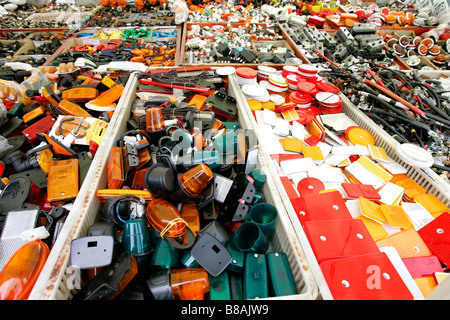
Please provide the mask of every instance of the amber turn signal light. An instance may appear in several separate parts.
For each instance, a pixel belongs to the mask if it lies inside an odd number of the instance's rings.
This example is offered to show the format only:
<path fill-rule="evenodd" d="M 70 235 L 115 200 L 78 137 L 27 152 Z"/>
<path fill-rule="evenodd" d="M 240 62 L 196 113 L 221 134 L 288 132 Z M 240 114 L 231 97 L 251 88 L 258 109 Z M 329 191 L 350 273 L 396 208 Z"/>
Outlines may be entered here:
<path fill-rule="evenodd" d="M 179 176 L 179 181 L 183 189 L 189 194 L 193 196 L 197 196 L 205 189 L 209 182 L 213 178 L 213 174 L 210 167 L 203 163 L 196 166 L 184 173 Z"/>
<path fill-rule="evenodd" d="M 158 107 L 151 107 L 146 109 L 146 130 L 150 132 L 160 131 L 161 130 L 165 129 L 164 118 L 161 109 Z"/>
<path fill-rule="evenodd" d="M 187 228 L 187 224 L 181 217 L 180 213 L 177 208 L 167 201 L 162 199 L 154 199 L 148 204 L 146 211 L 146 216 L 148 221 L 162 236 L 164 235 L 172 238 L 179 237 L 185 234 Z"/>
<path fill-rule="evenodd" d="M 11 257 L 8 261 L 0 274 L 0 300 L 26 300 L 30 293 L 44 265 L 49 253 L 49 249 L 47 245 L 39 239 L 34 241 L 28 242 L 21 246 Z"/>
<path fill-rule="evenodd" d="M 203 295 L 209 291 L 209 282 L 208 273 L 204 269 L 200 268 L 194 268 L 192 269 L 174 269 L 170 271 L 170 279 L 172 290 L 172 295 L 175 300 L 196 300 L 203 297 Z"/>

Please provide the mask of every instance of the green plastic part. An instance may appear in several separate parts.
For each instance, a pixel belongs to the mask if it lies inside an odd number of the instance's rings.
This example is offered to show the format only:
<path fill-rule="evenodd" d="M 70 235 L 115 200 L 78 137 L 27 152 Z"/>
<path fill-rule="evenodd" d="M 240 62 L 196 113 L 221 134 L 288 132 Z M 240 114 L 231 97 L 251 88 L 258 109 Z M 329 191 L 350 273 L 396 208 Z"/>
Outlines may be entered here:
<path fill-rule="evenodd" d="M 215 277 L 211 275 L 209 275 L 209 283 L 210 287 L 209 290 L 209 294 L 210 300 L 231 300 L 231 295 L 229 277 L 227 272 L 222 272 L 219 276 Z"/>
<path fill-rule="evenodd" d="M 261 191 L 267 179 L 267 177 L 265 173 L 261 170 L 257 168 L 255 168 L 250 172 L 250 176 L 254 179 L 254 185 L 256 190 Z"/>
<path fill-rule="evenodd" d="M 296 286 L 294 280 L 292 272 L 290 268 L 288 260 L 286 254 L 283 252 L 271 252 L 267 254 L 267 262 L 269 274 L 269 284 L 271 296 L 280 296 L 293 295 L 297 294 Z"/>
<path fill-rule="evenodd" d="M 247 300 L 260 298 L 265 298 L 269 297 L 268 273 L 267 269 L 266 260 L 266 255 L 259 253 L 246 253 L 245 257 L 244 280 L 243 278 L 244 288 L 244 299 Z"/>
<path fill-rule="evenodd" d="M 20 102 L 15 104 L 7 111 L 8 116 L 15 116 L 20 117 L 23 115 L 25 106 L 24 103 Z"/>
<path fill-rule="evenodd" d="M 230 233 L 230 240 L 227 242 L 226 247 L 229 253 L 231 254 L 232 258 L 231 263 L 227 266 L 227 270 L 235 272 L 242 272 L 243 268 L 244 268 L 245 256 L 245 252 L 239 250 L 235 247 L 233 239 L 234 235 L 233 233 Z"/>
<path fill-rule="evenodd" d="M 148 232 L 143 219 L 132 219 L 134 220 L 129 220 L 124 223 L 122 241 L 124 248 L 132 254 L 138 254 L 147 252 L 151 250 L 151 244 Z"/>
<path fill-rule="evenodd" d="M 191 251 L 189 250 L 182 256 L 181 261 L 184 267 L 189 268 L 197 268 L 201 267 L 200 265 L 191 254 Z"/>
<path fill-rule="evenodd" d="M 252 201 L 250 204 L 250 206 L 253 206 L 257 204 L 265 202 L 264 201 L 264 195 L 259 191 L 255 191 L 253 200 Z"/>
<path fill-rule="evenodd" d="M 213 143 L 214 147 L 214 149 L 218 151 L 220 154 L 225 155 L 235 154 L 238 148 L 238 139 L 236 133 L 233 131 L 229 131 L 215 139 Z"/>
<path fill-rule="evenodd" d="M 231 299 L 234 300 L 242 300 L 244 299 L 243 292 L 243 282 L 242 275 L 239 273 L 235 274 L 233 273 L 229 273 L 230 289 L 231 295 Z"/>
<path fill-rule="evenodd" d="M 227 131 L 234 130 L 236 130 L 240 128 L 240 126 L 238 122 L 224 122 L 224 126 Z"/>
<path fill-rule="evenodd" d="M 177 268 L 180 264 L 180 257 L 179 250 L 172 246 L 167 240 L 160 238 L 157 243 L 153 252 L 152 257 L 150 261 L 150 266 L 158 266 L 164 268 Z"/>
<path fill-rule="evenodd" d="M 222 164 L 222 160 L 220 155 L 218 151 L 216 150 L 213 150 L 209 151 L 197 151 L 193 152 L 193 163 L 196 164 L 206 163 L 211 169 L 214 169 L 221 166 Z"/>

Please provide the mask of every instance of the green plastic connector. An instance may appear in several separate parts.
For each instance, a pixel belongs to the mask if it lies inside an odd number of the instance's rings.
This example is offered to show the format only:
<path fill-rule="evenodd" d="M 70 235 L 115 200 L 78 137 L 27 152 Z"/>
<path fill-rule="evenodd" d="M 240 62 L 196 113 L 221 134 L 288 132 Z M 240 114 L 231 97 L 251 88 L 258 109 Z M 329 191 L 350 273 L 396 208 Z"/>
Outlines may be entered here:
<path fill-rule="evenodd" d="M 266 255 L 258 253 L 246 253 L 245 257 L 244 280 L 243 279 L 244 287 L 244 299 L 246 300 L 260 298 L 265 298 L 269 297 L 268 273 L 267 269 L 266 260 Z"/>
<path fill-rule="evenodd" d="M 294 280 L 292 272 L 290 268 L 288 260 L 286 254 L 283 252 L 271 252 L 267 254 L 267 262 L 269 274 L 269 280 L 271 296 L 281 296 L 292 295 L 297 294 L 296 286 Z"/>
<path fill-rule="evenodd" d="M 227 272 L 222 272 L 219 276 L 215 277 L 211 275 L 209 275 L 209 294 L 210 300 L 231 300 L 231 295 L 229 277 Z"/>

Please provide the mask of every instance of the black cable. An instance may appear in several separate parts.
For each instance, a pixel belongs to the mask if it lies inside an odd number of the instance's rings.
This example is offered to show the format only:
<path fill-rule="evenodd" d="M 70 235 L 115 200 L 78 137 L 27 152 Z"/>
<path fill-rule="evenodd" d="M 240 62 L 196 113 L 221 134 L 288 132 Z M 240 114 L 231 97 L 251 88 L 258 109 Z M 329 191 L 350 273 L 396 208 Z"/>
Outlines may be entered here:
<path fill-rule="evenodd" d="M 375 100 L 393 112 L 403 117 L 407 115 L 407 114 L 401 111 L 395 107 L 391 106 L 389 103 L 382 99 L 377 96 L 374 95 L 369 93 L 368 95 L 369 97 L 370 98 Z"/>
<path fill-rule="evenodd" d="M 411 142 L 407 139 L 391 125 L 385 120 L 376 114 L 375 113 L 365 112 L 365 113 L 374 117 L 385 127 L 392 132 L 401 138 L 405 142 Z"/>
<path fill-rule="evenodd" d="M 376 108 L 372 108 L 372 112 L 373 111 L 376 113 L 383 114 L 397 119 L 405 122 L 417 128 L 427 131 L 427 132 L 431 130 L 431 128 L 427 125 L 414 120 L 399 116 L 400 115 L 390 113 L 382 109 Z"/>
<path fill-rule="evenodd" d="M 117 225 L 121 227 L 123 227 L 124 222 L 130 219 L 132 217 L 130 216 L 120 216 L 120 211 L 119 213 L 118 206 L 123 202 L 134 202 L 138 204 L 139 205 L 144 206 L 144 205 L 139 198 L 133 195 L 130 194 L 127 194 L 119 196 L 110 202 L 107 210 L 108 214 L 108 218 L 109 218 Z M 127 209 L 127 214 L 129 214 L 129 212 Z"/>
<path fill-rule="evenodd" d="M 437 116 L 428 112 L 425 112 L 425 115 L 436 122 L 438 122 L 442 124 L 446 129 L 450 129 L 450 121 L 448 121 Z"/>
<path fill-rule="evenodd" d="M 435 164 L 433 164 L 432 167 L 438 169 L 446 171 L 450 171 L 450 167 L 443 166 Z"/>
<path fill-rule="evenodd" d="M 443 111 L 441 107 L 438 108 L 434 103 L 427 98 L 425 97 L 423 97 L 421 98 L 428 108 L 435 112 L 435 113 L 439 115 L 443 118 L 449 121 L 450 121 L 450 116 L 449 116 Z M 425 111 L 427 110 L 422 110 Z"/>
<path fill-rule="evenodd" d="M 416 130 L 414 129 L 412 129 L 410 130 L 412 134 L 413 134 L 416 139 L 416 140 L 420 146 L 420 147 L 424 148 L 424 143 L 423 143 L 421 138 L 419 136 Z"/>

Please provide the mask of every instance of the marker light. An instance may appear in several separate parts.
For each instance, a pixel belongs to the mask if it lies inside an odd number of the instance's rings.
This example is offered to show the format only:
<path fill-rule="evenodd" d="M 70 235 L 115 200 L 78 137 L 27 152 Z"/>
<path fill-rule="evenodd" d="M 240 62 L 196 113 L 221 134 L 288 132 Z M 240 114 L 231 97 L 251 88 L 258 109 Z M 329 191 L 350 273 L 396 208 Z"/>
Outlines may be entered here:
<path fill-rule="evenodd" d="M 107 107 L 113 105 L 113 103 L 121 97 L 124 88 L 122 84 L 119 84 L 100 94 L 95 100 L 91 101 L 90 100 L 90 104 L 97 106 L 103 106 Z"/>
<path fill-rule="evenodd" d="M 186 221 L 190 229 L 196 234 L 200 231 L 200 220 L 199 211 L 196 203 L 189 203 L 187 202 L 182 205 L 180 214 L 182 218 Z"/>
<path fill-rule="evenodd" d="M 108 189 L 119 189 L 122 185 L 125 179 L 124 174 L 124 169 L 122 148 L 118 147 L 113 147 L 109 156 L 107 164 L 108 170 Z"/>
<path fill-rule="evenodd" d="M 195 268 L 193 269 L 172 269 L 170 272 L 170 280 L 172 289 L 172 293 L 174 300 L 192 300 L 201 298 L 203 295 L 209 291 L 209 282 L 208 273 L 204 269 L 200 268 Z"/>
<path fill-rule="evenodd" d="M 173 238 L 181 236 L 186 233 L 187 225 L 185 221 L 181 217 L 180 213 L 177 208 L 167 201 L 162 199 L 154 199 L 148 204 L 146 211 L 146 216 L 149 223 L 162 235 Z"/>
<path fill-rule="evenodd" d="M 151 132 L 158 131 L 165 129 L 164 118 L 161 109 L 158 107 L 151 107 L 146 109 L 146 130 Z"/>
<path fill-rule="evenodd" d="M 179 175 L 179 181 L 183 189 L 189 194 L 193 196 L 198 196 L 201 192 L 206 187 L 209 182 L 213 177 L 213 174 L 210 168 L 205 164 L 199 164 L 186 172 L 186 173 Z"/>
<path fill-rule="evenodd" d="M 92 117 L 88 112 L 83 109 L 83 108 L 76 104 L 64 99 L 55 107 L 64 114 L 79 117 Z"/>
<path fill-rule="evenodd" d="M 83 87 L 79 87 L 77 88 L 73 88 L 62 91 L 61 95 L 64 100 L 68 100 L 76 102 L 83 102 L 92 100 L 98 97 L 98 90 L 94 88 Z"/>
<path fill-rule="evenodd" d="M 47 245 L 39 239 L 34 241 L 28 242 L 19 248 L 11 257 L 8 261 L 0 274 L 0 300 L 23 300 L 27 299 L 44 265 L 49 253 L 49 249 Z"/>

